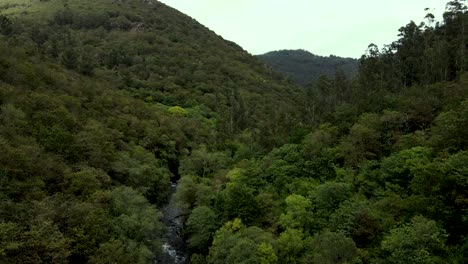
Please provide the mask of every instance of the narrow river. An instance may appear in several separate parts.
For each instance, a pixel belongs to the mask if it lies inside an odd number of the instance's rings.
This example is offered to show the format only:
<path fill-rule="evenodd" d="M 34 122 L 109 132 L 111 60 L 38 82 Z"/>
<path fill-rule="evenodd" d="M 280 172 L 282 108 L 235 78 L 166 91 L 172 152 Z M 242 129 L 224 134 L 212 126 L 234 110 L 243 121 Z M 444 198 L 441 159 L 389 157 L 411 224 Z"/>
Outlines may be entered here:
<path fill-rule="evenodd" d="M 180 237 L 180 233 L 183 227 L 183 218 L 180 210 L 176 208 L 175 203 L 175 199 L 174 195 L 176 191 L 177 187 L 177 183 L 171 183 L 169 191 L 169 204 L 162 209 L 163 215 L 162 221 L 168 228 L 165 241 L 163 245 L 163 256 L 154 263 L 161 264 L 185 264 L 189 262 L 189 257 L 186 248 L 186 244 L 184 240 Z"/>

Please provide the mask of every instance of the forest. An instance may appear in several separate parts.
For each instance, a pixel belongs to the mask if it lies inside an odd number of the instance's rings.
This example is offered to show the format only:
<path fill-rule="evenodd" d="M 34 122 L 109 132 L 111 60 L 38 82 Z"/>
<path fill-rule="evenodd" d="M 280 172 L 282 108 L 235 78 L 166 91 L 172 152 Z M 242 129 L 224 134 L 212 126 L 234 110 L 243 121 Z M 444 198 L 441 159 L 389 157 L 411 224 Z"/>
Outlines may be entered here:
<path fill-rule="evenodd" d="M 170 185 L 177 183 L 174 200 L 184 224 L 179 236 L 186 242 L 187 259 L 182 262 L 196 264 L 363 263 L 468 263 L 468 31 L 468 10 L 464 0 L 447 2 L 442 22 L 428 12 L 422 23 L 410 22 L 399 29 L 399 39 L 383 47 L 371 44 L 359 60 L 357 74 L 351 78 L 338 69 L 332 76 L 321 76 L 315 84 L 300 87 L 232 42 L 227 41 L 193 19 L 155 0 L 2 0 L 0 4 L 0 263 L 157 263 L 164 252 L 168 227 L 163 220 L 163 208 L 169 203 Z"/>
<path fill-rule="evenodd" d="M 302 86 L 314 86 L 321 76 L 326 76 L 330 78 L 334 77 L 337 71 L 342 71 L 349 80 L 356 76 L 358 68 L 358 60 L 351 58 L 344 58 L 332 55 L 326 57 L 313 54 L 305 50 L 281 50 L 277 51 L 273 51 L 256 56 L 267 65 L 289 78 L 293 81 Z"/>

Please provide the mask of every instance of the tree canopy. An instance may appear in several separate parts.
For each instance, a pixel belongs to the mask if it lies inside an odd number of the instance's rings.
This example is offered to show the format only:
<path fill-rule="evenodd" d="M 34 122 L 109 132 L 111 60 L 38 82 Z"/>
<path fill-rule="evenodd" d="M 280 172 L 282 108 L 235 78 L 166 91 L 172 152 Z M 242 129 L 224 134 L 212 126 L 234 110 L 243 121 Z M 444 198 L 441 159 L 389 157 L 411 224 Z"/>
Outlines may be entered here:
<path fill-rule="evenodd" d="M 425 24 L 410 23 L 400 29 L 400 38 L 382 49 L 372 44 L 360 60 L 357 75 L 351 78 L 343 71 L 320 77 L 316 83 L 306 88 L 298 87 L 231 42 L 226 41 L 187 16 L 156 1 L 140 0 L 64 1 L 60 0 L 34 1 L 3 0 L 0 8 L 0 263 L 152 263 L 161 256 L 168 226 L 162 220 L 162 209 L 168 202 L 171 181 L 179 183 L 174 196 L 184 227 L 180 234 L 186 241 L 192 263 L 467 263 L 468 151 L 468 88 L 466 26 L 468 15 L 464 0 L 449 1 L 443 21 L 437 22 L 428 13 Z"/>

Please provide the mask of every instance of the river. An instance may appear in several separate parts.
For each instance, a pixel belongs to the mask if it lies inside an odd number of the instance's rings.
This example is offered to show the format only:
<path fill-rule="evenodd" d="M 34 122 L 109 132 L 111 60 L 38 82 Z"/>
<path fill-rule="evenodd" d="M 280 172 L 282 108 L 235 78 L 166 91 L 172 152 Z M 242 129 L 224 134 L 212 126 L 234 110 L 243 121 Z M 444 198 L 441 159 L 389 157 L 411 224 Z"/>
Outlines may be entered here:
<path fill-rule="evenodd" d="M 189 258 L 187 250 L 185 241 L 181 238 L 180 234 L 183 228 L 183 218 L 182 214 L 180 210 L 176 208 L 175 203 L 175 199 L 174 195 L 177 189 L 177 183 L 171 183 L 169 191 L 169 203 L 162 209 L 163 215 L 162 221 L 168 227 L 167 232 L 163 246 L 163 256 L 162 256 L 156 260 L 155 264 L 185 264 L 189 262 Z"/>

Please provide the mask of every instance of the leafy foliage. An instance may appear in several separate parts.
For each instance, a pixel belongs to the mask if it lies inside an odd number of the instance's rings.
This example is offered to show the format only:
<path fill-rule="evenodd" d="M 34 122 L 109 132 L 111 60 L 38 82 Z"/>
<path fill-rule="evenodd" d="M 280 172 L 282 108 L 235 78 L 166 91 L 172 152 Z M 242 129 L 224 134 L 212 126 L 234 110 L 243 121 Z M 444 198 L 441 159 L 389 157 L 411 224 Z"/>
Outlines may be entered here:
<path fill-rule="evenodd" d="M 267 54 L 258 55 L 258 58 L 274 69 L 280 72 L 295 82 L 302 86 L 316 83 L 321 76 L 334 77 L 337 71 L 341 71 L 345 73 L 347 78 L 353 78 L 357 73 L 358 67 L 358 63 L 356 59 L 348 58 L 343 58 L 332 55 L 325 57 L 316 55 L 304 50 L 281 50 L 265 53 Z"/>
<path fill-rule="evenodd" d="M 400 39 L 381 51 L 373 44 L 361 59 L 358 77 L 352 81 L 338 71 L 334 78 L 321 77 L 313 89 L 301 90 L 273 72 L 233 43 L 225 41 L 191 19 L 156 1 L 57 1 L 32 1 L 4 0 L 0 19 L 0 261 L 9 263 L 152 263 L 161 253 L 165 230 L 160 209 L 167 201 L 170 181 L 180 181 L 175 196 L 186 225 L 182 233 L 188 243 L 192 263 L 417 263 L 466 262 L 468 190 L 467 113 L 468 79 L 466 71 L 466 9 L 463 1 L 450 1 L 442 22 L 432 27 L 411 23 L 401 29 Z"/>

